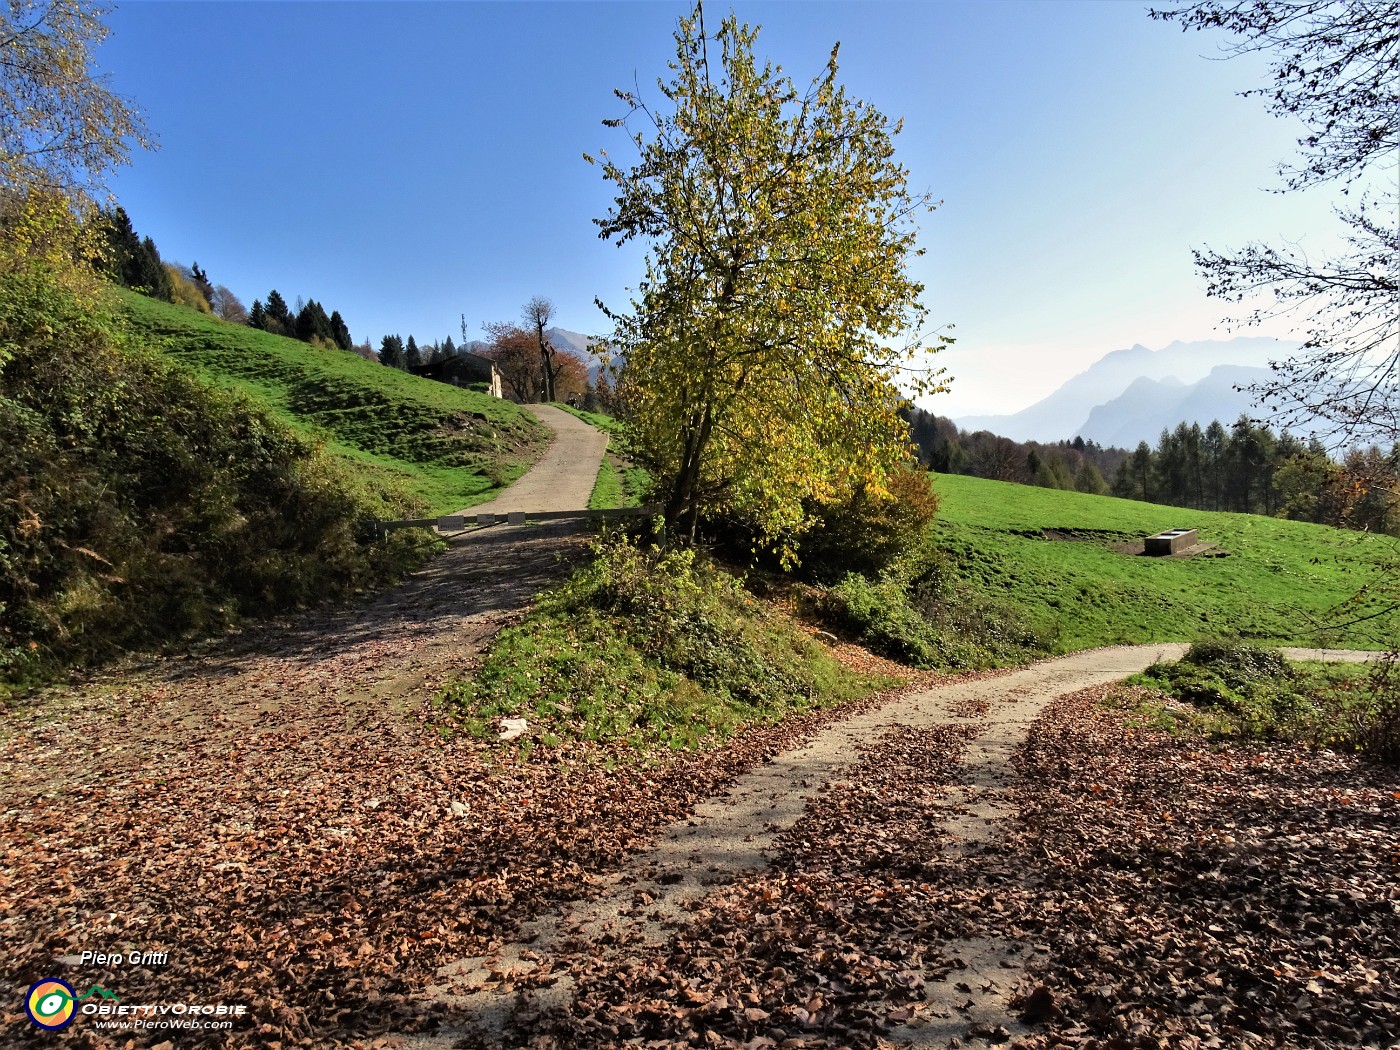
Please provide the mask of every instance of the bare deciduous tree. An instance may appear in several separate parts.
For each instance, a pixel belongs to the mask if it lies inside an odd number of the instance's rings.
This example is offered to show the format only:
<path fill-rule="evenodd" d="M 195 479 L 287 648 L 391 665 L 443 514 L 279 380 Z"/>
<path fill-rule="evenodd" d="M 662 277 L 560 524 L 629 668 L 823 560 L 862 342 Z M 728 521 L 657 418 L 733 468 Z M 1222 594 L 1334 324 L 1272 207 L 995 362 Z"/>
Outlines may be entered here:
<path fill-rule="evenodd" d="M 1284 192 L 1334 182 L 1357 203 L 1336 212 L 1345 229 L 1346 248 L 1334 258 L 1312 258 L 1295 247 L 1280 249 L 1256 242 L 1237 252 L 1196 251 L 1194 256 L 1212 295 L 1239 304 L 1263 298 L 1265 303 L 1240 319 L 1249 325 L 1283 313 L 1298 317 L 1306 340 L 1298 357 L 1274 364 L 1274 379 L 1250 389 L 1284 427 L 1324 420 L 1339 444 L 1367 438 L 1400 438 L 1400 189 L 1395 170 L 1400 154 L 1400 3 L 1396 0 L 1201 0 L 1172 9 L 1152 11 L 1152 17 L 1177 22 L 1186 30 L 1221 30 L 1234 36 L 1226 54 L 1264 53 L 1272 60 L 1270 85 L 1243 93 L 1264 97 L 1272 114 L 1301 119 L 1307 132 L 1299 141 L 1301 164 L 1280 164 Z"/>
<path fill-rule="evenodd" d="M 556 350 L 544 334 L 554 315 L 555 307 L 548 298 L 537 296 L 529 300 L 522 309 L 522 316 L 527 328 L 533 335 L 538 349 L 541 380 L 541 400 L 551 402 L 556 400 L 556 382 L 558 375 L 555 359 Z"/>
<path fill-rule="evenodd" d="M 225 286 L 219 285 L 215 287 L 211 302 L 215 315 L 228 322 L 239 324 L 248 324 L 249 315 L 247 310 L 235 294 Z"/>

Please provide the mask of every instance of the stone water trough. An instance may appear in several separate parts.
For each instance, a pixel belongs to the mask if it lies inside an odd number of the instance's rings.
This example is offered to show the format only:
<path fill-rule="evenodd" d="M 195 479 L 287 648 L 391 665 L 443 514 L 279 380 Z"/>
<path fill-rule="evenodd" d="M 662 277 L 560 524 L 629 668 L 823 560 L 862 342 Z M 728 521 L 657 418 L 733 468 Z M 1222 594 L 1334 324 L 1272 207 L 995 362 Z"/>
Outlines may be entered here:
<path fill-rule="evenodd" d="M 1196 529 L 1172 529 L 1145 538 L 1145 554 L 1152 556 L 1167 556 L 1176 554 L 1198 544 L 1198 533 Z"/>

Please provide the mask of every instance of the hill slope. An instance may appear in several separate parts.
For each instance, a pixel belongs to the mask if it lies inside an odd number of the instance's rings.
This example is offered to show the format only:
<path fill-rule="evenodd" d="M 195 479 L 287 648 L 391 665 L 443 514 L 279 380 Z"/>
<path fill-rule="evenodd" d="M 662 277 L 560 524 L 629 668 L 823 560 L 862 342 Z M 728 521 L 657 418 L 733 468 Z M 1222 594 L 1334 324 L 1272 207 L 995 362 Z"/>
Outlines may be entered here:
<path fill-rule="evenodd" d="M 1367 584 L 1373 585 L 1400 555 L 1400 545 L 1390 538 L 1253 515 L 1188 511 L 1133 501 L 939 474 L 934 483 L 942 502 L 935 534 L 955 574 L 975 587 L 1019 606 L 1026 617 L 1056 636 L 1063 651 L 1100 645 L 1239 636 L 1271 642 L 1381 649 L 1393 641 L 1394 618 L 1380 617 L 1329 631 L 1318 627 L 1379 612 L 1381 605 L 1356 604 L 1343 614 L 1336 610 Z M 1198 528 L 1202 542 L 1219 544 L 1228 557 L 1154 558 L 1123 553 L 1114 547 L 1175 526 Z"/>
<path fill-rule="evenodd" d="M 512 403 L 393 370 L 340 350 L 325 350 L 294 340 L 215 320 L 190 310 L 124 291 L 126 324 L 137 341 L 171 356 L 218 385 L 243 392 L 297 431 L 324 441 L 326 452 L 350 465 L 365 484 L 426 514 L 445 513 L 489 499 L 497 489 L 524 471 L 547 441 L 548 433 L 531 415 Z"/>

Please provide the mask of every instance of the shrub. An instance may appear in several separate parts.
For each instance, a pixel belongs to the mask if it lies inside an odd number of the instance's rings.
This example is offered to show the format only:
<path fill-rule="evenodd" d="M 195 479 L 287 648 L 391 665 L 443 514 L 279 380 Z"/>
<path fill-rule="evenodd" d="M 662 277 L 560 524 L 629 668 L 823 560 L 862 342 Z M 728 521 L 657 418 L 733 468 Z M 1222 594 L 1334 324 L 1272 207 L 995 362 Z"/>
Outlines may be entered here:
<path fill-rule="evenodd" d="M 946 556 L 927 538 L 894 562 L 872 582 L 858 573 L 849 573 L 828 590 L 819 610 L 839 626 L 855 633 L 874 650 L 893 659 L 919 667 L 981 668 L 1052 650 L 1054 640 L 1031 627 L 1013 606 L 991 600 L 959 582 Z"/>
<path fill-rule="evenodd" d="M 1153 665 L 1133 680 L 1154 687 L 1199 708 L 1220 714 L 1238 732 L 1263 738 L 1283 736 L 1315 738 L 1323 734 L 1319 703 L 1309 692 L 1277 650 L 1234 641 L 1195 643 L 1180 661 Z"/>
<path fill-rule="evenodd" d="M 500 633 L 474 679 L 450 684 L 438 698 L 473 733 L 493 737 L 495 718 L 525 714 L 537 736 L 556 740 L 625 740 L 636 746 L 700 747 L 724 738 L 742 723 L 775 721 L 787 712 L 867 693 L 874 683 L 841 669 L 816 643 L 774 618 L 731 576 L 710 564 L 694 550 L 639 546 L 621 534 L 608 534 L 594 546 L 594 559 L 557 591 L 542 597 L 527 620 Z"/>
<path fill-rule="evenodd" d="M 874 496 L 862 487 L 844 502 L 816 506 L 809 511 L 816 524 L 800 538 L 799 549 L 802 572 L 809 578 L 828 582 L 854 571 L 873 578 L 918 547 L 935 517 L 939 505 L 928 474 L 920 469 L 904 467 L 892 473 L 888 480 L 889 496 Z"/>
<path fill-rule="evenodd" d="M 1363 720 L 1356 733 L 1357 744 L 1375 760 L 1394 766 L 1400 766 L 1400 677 L 1393 653 L 1390 658 L 1378 664 L 1370 676 L 1368 684 L 1372 693 L 1372 702 L 1368 717 Z"/>
<path fill-rule="evenodd" d="M 1210 670 L 1237 689 L 1254 682 L 1286 681 L 1292 678 L 1290 669 L 1278 650 L 1242 642 L 1228 641 L 1213 641 L 1194 643 L 1183 658 L 1183 662 Z"/>

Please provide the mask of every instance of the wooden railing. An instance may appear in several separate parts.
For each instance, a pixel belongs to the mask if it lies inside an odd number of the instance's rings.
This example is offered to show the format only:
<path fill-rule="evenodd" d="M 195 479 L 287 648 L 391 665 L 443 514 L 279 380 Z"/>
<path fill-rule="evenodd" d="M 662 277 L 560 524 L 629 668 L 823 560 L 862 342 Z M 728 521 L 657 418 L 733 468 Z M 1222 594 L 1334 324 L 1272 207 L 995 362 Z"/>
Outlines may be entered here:
<path fill-rule="evenodd" d="M 503 514 L 485 513 L 454 515 L 431 518 L 376 521 L 376 538 L 383 539 L 391 531 L 408 528 L 428 528 L 447 533 L 464 531 L 469 527 L 480 528 L 503 524 L 516 526 L 576 518 L 592 521 L 603 521 L 631 517 L 655 515 L 661 509 L 656 504 L 641 507 L 594 510 L 590 509 L 534 512 L 514 511 Z"/>

